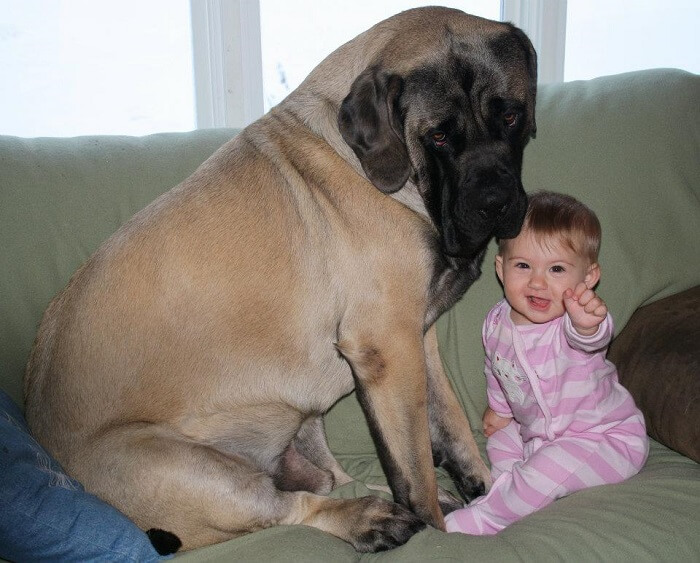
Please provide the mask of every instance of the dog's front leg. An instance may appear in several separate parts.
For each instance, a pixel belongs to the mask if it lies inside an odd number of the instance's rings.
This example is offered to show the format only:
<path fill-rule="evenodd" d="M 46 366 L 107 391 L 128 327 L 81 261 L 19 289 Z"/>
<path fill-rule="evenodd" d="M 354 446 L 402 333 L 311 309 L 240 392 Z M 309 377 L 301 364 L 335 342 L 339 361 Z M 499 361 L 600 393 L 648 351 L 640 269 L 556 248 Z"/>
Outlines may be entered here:
<path fill-rule="evenodd" d="M 444 468 L 452 478 L 461 496 L 467 501 L 484 494 L 491 484 L 490 472 L 481 457 L 467 418 L 448 380 L 439 354 L 436 325 L 434 323 L 425 335 L 425 348 L 428 376 L 428 408 L 434 463 Z"/>
<path fill-rule="evenodd" d="M 399 334 L 395 329 L 383 335 L 357 335 L 338 342 L 338 348 L 351 365 L 355 381 L 357 395 L 368 421 L 383 468 L 396 501 L 410 509 L 428 524 L 444 531 L 444 522 L 437 498 L 437 484 L 432 459 L 427 408 L 426 364 L 420 326 L 413 330 L 405 330 Z"/>

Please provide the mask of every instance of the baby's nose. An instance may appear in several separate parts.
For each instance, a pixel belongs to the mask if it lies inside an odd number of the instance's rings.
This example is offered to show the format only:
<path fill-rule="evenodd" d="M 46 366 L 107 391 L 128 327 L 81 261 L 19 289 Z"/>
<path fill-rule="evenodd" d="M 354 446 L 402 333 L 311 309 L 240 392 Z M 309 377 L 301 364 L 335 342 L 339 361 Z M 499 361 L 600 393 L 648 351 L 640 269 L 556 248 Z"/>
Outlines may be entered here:
<path fill-rule="evenodd" d="M 541 274 L 533 271 L 529 281 L 529 286 L 533 288 L 542 289 L 547 287 L 546 278 Z"/>

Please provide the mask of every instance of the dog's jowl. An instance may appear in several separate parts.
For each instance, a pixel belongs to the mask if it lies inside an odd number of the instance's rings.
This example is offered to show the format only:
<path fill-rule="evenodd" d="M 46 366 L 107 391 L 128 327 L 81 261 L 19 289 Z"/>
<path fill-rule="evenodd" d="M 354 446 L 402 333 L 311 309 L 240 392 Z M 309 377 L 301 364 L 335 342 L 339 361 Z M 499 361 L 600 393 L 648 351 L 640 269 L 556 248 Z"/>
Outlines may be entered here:
<path fill-rule="evenodd" d="M 488 489 L 490 477 L 440 363 L 434 322 L 477 279 L 486 246 L 492 236 L 513 236 L 518 233 L 527 203 L 520 179 L 523 149 L 535 129 L 536 56 L 527 37 L 515 27 L 440 8 L 409 10 L 381 23 L 334 51 L 288 98 L 225 145 L 187 179 L 141 211 L 101 246 L 51 303 L 42 321 L 25 376 L 27 416 L 35 436 L 87 490 L 105 499 L 169 545 L 192 549 L 279 524 L 306 524 L 340 537 L 360 551 L 376 551 L 402 544 L 426 525 L 444 529 L 443 513 L 462 503 L 437 487 L 434 463 L 446 468 L 466 501 Z M 329 452 L 321 417 L 337 400 L 356 389 L 396 502 L 373 497 L 339 500 L 324 495 L 351 480 Z"/>

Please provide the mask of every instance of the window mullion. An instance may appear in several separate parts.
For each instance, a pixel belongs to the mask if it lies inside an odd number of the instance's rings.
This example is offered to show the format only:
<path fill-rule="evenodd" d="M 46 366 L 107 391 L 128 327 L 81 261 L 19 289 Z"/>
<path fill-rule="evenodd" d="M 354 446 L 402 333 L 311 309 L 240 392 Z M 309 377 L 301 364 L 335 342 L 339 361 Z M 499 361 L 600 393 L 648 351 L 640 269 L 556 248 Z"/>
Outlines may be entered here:
<path fill-rule="evenodd" d="M 197 128 L 222 127 L 244 127 L 263 114 L 262 61 L 260 38 L 260 21 L 259 0 L 191 0 L 193 55 L 197 124 Z"/>
<path fill-rule="evenodd" d="M 538 83 L 564 82 L 564 70 L 566 35 L 567 0 L 502 0 L 501 11 L 503 21 L 508 21 L 524 30 L 530 38 L 538 54 Z"/>

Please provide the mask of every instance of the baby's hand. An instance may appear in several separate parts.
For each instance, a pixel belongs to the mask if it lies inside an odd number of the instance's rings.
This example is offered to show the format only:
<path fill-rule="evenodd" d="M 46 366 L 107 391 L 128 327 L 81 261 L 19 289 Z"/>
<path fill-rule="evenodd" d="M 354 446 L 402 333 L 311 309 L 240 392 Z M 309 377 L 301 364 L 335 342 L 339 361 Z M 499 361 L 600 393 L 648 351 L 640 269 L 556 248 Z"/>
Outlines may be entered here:
<path fill-rule="evenodd" d="M 482 418 L 484 436 L 489 437 L 495 432 L 503 428 L 509 424 L 512 419 L 499 416 L 489 407 L 487 407 Z"/>
<path fill-rule="evenodd" d="M 574 328 L 578 333 L 584 336 L 589 336 L 594 334 L 607 315 L 608 310 L 605 303 L 594 291 L 590 289 L 582 282 L 577 285 L 574 289 L 567 289 L 564 293 L 564 305 Z"/>

